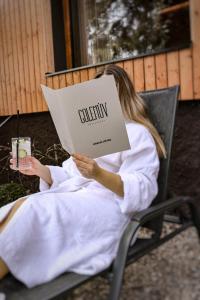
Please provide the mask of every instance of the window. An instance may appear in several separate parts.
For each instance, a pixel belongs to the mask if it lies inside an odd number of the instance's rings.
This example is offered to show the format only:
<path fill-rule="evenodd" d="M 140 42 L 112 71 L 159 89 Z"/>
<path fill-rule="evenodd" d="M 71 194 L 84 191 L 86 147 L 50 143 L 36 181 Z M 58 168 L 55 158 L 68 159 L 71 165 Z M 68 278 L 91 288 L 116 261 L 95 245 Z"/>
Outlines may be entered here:
<path fill-rule="evenodd" d="M 151 1 L 147 0 L 63 0 L 65 32 L 65 41 L 66 53 L 68 49 L 71 54 L 71 67 L 77 67 L 87 65 L 145 54 L 170 48 L 180 47 L 184 46 L 190 42 L 189 9 L 189 1 L 171 0 L 155 0 Z M 69 24 L 69 15 L 70 17 L 70 27 Z M 68 62 L 70 57 L 68 53 Z"/>

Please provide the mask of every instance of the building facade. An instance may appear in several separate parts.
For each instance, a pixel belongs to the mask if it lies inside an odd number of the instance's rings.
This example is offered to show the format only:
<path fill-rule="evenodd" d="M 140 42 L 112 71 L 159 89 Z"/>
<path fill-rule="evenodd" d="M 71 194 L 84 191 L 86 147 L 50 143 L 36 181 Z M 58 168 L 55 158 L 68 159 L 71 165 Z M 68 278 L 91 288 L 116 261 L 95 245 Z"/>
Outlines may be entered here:
<path fill-rule="evenodd" d="M 100 1 L 90 0 L 79 1 L 61 0 L 0 0 L 0 59 L 1 63 L 0 76 L 0 116 L 5 116 L 16 114 L 18 108 L 21 113 L 43 112 L 48 110 L 39 87 L 41 83 L 56 88 L 62 87 L 87 80 L 92 78 L 99 66 L 107 63 L 111 57 L 110 63 L 115 63 L 123 67 L 128 73 L 137 91 L 156 89 L 179 84 L 180 88 L 180 100 L 200 100 L 200 94 L 200 4 L 199 0 L 181 1 L 176 1 L 170 5 L 165 3 L 164 8 L 160 9 L 160 14 L 164 15 L 176 13 L 182 11 L 189 15 L 189 38 L 186 42 L 177 44 L 176 38 L 172 36 L 170 46 L 159 48 L 158 44 L 147 45 L 146 53 L 144 49 L 139 52 L 140 46 L 137 41 L 129 39 L 126 46 L 119 44 L 114 40 L 115 35 L 123 35 L 127 28 L 116 27 L 118 23 L 113 21 L 112 28 L 117 28 L 116 34 L 111 35 L 112 31 L 107 29 L 107 38 L 101 28 L 102 24 L 108 29 L 107 19 L 108 15 L 104 16 L 104 23 L 93 26 L 96 19 L 86 15 L 82 21 L 76 12 L 77 7 L 86 13 L 89 4 L 91 9 L 101 9 L 100 13 L 106 15 L 102 7 L 96 8 L 94 4 Z M 102 3 L 111 7 L 120 1 L 102 0 Z M 111 21 L 116 19 L 116 15 L 109 14 Z M 132 39 L 133 33 L 126 32 L 125 41 L 129 34 Z M 182 36 L 187 35 L 183 24 Z M 179 26 L 175 22 L 172 28 L 172 34 L 174 28 Z M 102 48 L 104 44 L 108 46 L 103 52 Z M 94 30 L 98 30 L 99 34 L 95 36 Z M 78 61 L 76 52 L 82 58 Z M 136 45 L 134 49 L 129 48 L 135 43 Z M 124 6 L 127 2 L 123 0 L 121 2 Z M 152 35 L 156 33 L 152 27 Z M 117 47 L 123 50 L 117 52 Z M 109 40 L 108 35 L 112 41 L 112 45 Z M 84 27 L 88 30 L 80 30 Z M 118 38 L 118 43 L 122 41 Z M 164 27 L 160 27 L 162 31 Z"/>

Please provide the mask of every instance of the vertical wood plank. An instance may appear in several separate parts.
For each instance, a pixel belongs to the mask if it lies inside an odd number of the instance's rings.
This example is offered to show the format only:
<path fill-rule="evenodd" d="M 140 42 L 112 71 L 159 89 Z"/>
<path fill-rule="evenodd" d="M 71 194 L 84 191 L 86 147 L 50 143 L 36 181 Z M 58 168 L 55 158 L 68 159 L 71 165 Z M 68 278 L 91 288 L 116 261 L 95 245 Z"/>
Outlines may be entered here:
<path fill-rule="evenodd" d="M 179 56 L 178 51 L 174 51 L 176 52 L 171 52 L 167 53 L 167 66 L 168 82 L 168 86 L 170 87 L 175 85 L 179 85 L 180 83 L 179 65 Z"/>
<path fill-rule="evenodd" d="M 194 99 L 200 99 L 200 28 L 200 1 L 198 0 L 190 0 L 190 14 L 191 28 L 191 32 L 193 45 L 192 49 L 193 53 L 193 79 L 194 95 Z"/>
<path fill-rule="evenodd" d="M 132 82 L 134 82 L 134 69 L 133 60 L 127 60 L 129 61 L 124 61 L 124 65 L 123 67 L 124 69 L 127 73 L 128 74 L 131 81 Z"/>
<path fill-rule="evenodd" d="M 3 72 L 2 73 L 0 69 L 0 116 L 4 114 L 4 102 L 3 91 L 3 87 L 2 82 L 1 75 Z M 2 33 L 1 22 L 2 24 L 1 17 L 1 9 L 0 12 L 0 57 L 1 67 L 4 67 L 2 66 L 3 62 L 3 53 L 2 49 L 3 45 L 2 40 Z"/>
<path fill-rule="evenodd" d="M 1 94 L 0 101 L 0 116 L 4 115 L 4 103 L 3 92 L 2 81 L 0 81 L 0 96 Z M 1 52 L 0 54 L 0 60 L 1 58 Z M 1 43 L 0 41 L 0 45 L 1 47 Z M 0 74 L 1 76 L 1 72 Z"/>
<path fill-rule="evenodd" d="M 5 64 L 6 84 L 8 100 L 8 114 L 12 114 L 16 113 L 16 106 L 14 111 L 13 107 L 14 109 L 14 100 L 15 94 L 13 93 L 12 82 L 13 76 L 12 71 L 13 73 L 12 66 L 12 60 L 11 62 L 12 57 L 11 40 L 11 36 L 9 30 L 9 12 L 8 1 L 4 1 L 3 12 L 3 16 L 4 16 L 3 20 L 3 24 L 4 26 L 3 30 L 5 34 L 4 36 L 5 48 L 5 59 L 4 57 Z"/>
<path fill-rule="evenodd" d="M 156 89 L 155 71 L 155 63 L 154 56 L 149 56 L 144 58 L 144 65 L 145 83 L 145 90 L 152 90 Z"/>
<path fill-rule="evenodd" d="M 34 102 L 36 102 L 36 110 L 34 111 L 42 111 L 43 105 L 42 107 L 41 94 L 40 86 L 41 80 L 41 71 L 42 67 L 41 65 L 41 61 L 39 57 L 39 38 L 40 32 L 42 29 L 39 16 L 40 16 L 38 9 L 36 9 L 40 6 L 38 5 L 37 1 L 30 1 L 30 6 L 29 4 L 30 9 L 31 19 L 32 39 L 32 44 L 33 54 L 34 64 L 35 84 L 35 97 Z"/>
<path fill-rule="evenodd" d="M 194 99 L 196 99 L 200 100 L 200 45 L 194 45 L 193 50 L 193 79 L 194 95 Z"/>
<path fill-rule="evenodd" d="M 51 4 L 51 1 L 45 0 L 41 1 L 39 0 L 35 0 L 36 12 L 37 23 L 39 31 L 38 34 L 38 43 L 39 57 L 40 65 L 41 81 L 42 85 L 45 81 L 45 73 L 49 72 L 49 73 L 54 71 L 54 68 L 48 68 L 48 65 L 52 65 L 50 64 L 54 62 L 53 61 L 49 61 L 50 54 L 52 55 L 52 59 L 53 59 L 53 55 L 52 50 L 51 43 L 48 44 L 49 40 L 49 36 L 53 35 L 52 30 L 52 25 L 51 21 L 49 24 L 49 15 L 52 20 L 52 16 L 50 8 Z"/>
<path fill-rule="evenodd" d="M 180 90 L 181 100 L 189 100 L 193 99 L 194 95 L 193 94 L 193 85 L 192 66 L 192 58 L 191 49 L 185 49 L 187 50 L 182 50 L 179 52 L 180 66 L 180 80 L 181 88 Z"/>
<path fill-rule="evenodd" d="M 24 74 L 25 85 L 25 89 L 24 91 L 26 100 L 25 105 L 26 112 L 31 112 L 32 110 L 31 88 L 30 77 L 28 65 L 28 53 L 26 39 L 26 25 L 24 15 L 25 13 L 24 4 L 22 0 L 20 0 L 18 1 L 19 13 L 19 20 L 20 28 L 21 44 L 22 52 L 21 52 L 23 63 L 24 64 L 20 66 L 20 72 L 23 72 Z"/>
<path fill-rule="evenodd" d="M 44 34 L 40 37 L 43 39 L 44 45 L 43 52 L 44 55 L 43 58 L 44 61 L 46 57 L 46 67 L 45 72 L 51 72 L 55 71 L 54 59 L 53 40 L 52 21 L 51 2 L 52 1 L 46 0 L 42 0 L 44 1 L 38 0 L 42 5 L 42 18 L 43 22 Z"/>
<path fill-rule="evenodd" d="M 2 80 L 0 80 L 0 116 L 4 114 L 4 102 L 3 93 Z M 1 49 L 2 43 L 0 38 L 0 61 L 3 61 L 1 60 L 2 58 L 2 53 Z M 1 28 L 0 30 L 0 36 L 1 34 Z M 1 20 L 0 22 L 0 27 L 1 25 Z M 0 71 L 0 75 L 1 77 L 1 73 Z"/>
<path fill-rule="evenodd" d="M 59 87 L 62 88 L 66 87 L 66 78 L 65 74 L 60 74 L 59 77 Z"/>
<path fill-rule="evenodd" d="M 6 82 L 5 65 L 5 46 L 4 41 L 5 41 L 4 37 L 4 33 L 3 14 L 3 6 L 1 6 L 0 15 L 0 57 L 1 65 L 0 72 L 1 90 L 1 96 L 0 100 L 1 110 L 1 114 L 4 115 L 8 114 L 8 102 L 6 86 Z"/>
<path fill-rule="evenodd" d="M 5 100 L 4 95 L 3 84 L 3 80 L 0 80 L 0 116 L 4 115 L 5 110 L 4 103 Z M 2 41 L 0 38 L 0 61 L 2 61 L 3 63 L 2 56 Z M 0 76 L 1 78 L 3 71 L 2 73 L 0 69 Z M 0 37 L 1 35 L 1 27 L 0 29 Z M 1 25 L 1 20 L 0 21 L 0 27 Z M 2 68 L 3 70 L 3 66 L 1 66 Z M 0 17 L 1 18 L 1 15 Z"/>
<path fill-rule="evenodd" d="M 49 24 L 49 18 L 48 14 L 52 13 L 50 12 L 49 11 L 50 1 L 45 1 L 35 0 L 36 20 L 37 45 L 38 53 L 39 64 L 36 70 L 41 75 L 37 78 L 40 80 L 40 83 L 36 83 L 39 110 L 42 111 L 48 110 L 47 109 L 46 103 L 43 99 L 42 92 L 39 84 L 45 84 L 45 73 L 51 69 L 49 67 L 48 69 L 49 55 L 51 52 L 51 45 L 49 45 L 48 51 L 47 49 L 48 45 L 47 47 L 48 35 L 51 34 L 47 30 L 47 26 L 51 26 L 51 24 Z"/>
<path fill-rule="evenodd" d="M 86 69 L 80 71 L 81 82 L 87 81 L 88 79 L 88 70 Z"/>
<path fill-rule="evenodd" d="M 29 60 L 29 56 L 27 40 L 27 32 L 26 27 L 27 27 L 25 15 L 25 8 L 24 1 L 22 0 L 20 2 L 19 0 L 20 8 L 20 20 L 21 24 L 22 42 L 22 49 L 24 63 L 24 71 L 23 69 L 22 67 L 21 72 L 25 71 L 24 72 L 25 79 L 25 83 L 26 89 L 25 88 L 26 103 L 26 112 L 32 112 L 32 99 L 31 88 L 32 86 L 30 77 Z"/>
<path fill-rule="evenodd" d="M 19 7 L 19 0 L 16 1 L 12 2 L 12 3 L 14 10 L 15 25 L 16 45 L 17 56 L 18 68 L 17 76 L 19 76 L 19 86 L 17 86 L 18 91 L 19 89 L 20 94 L 21 110 L 22 113 L 26 113 L 26 103 L 25 84 L 24 70 L 23 53 L 22 41 L 21 30 L 20 22 Z"/>
<path fill-rule="evenodd" d="M 73 77 L 72 72 L 66 73 L 66 77 L 65 75 L 66 79 L 66 85 L 68 86 L 73 85 Z"/>
<path fill-rule="evenodd" d="M 45 77 L 45 73 L 54 71 L 54 64 L 53 43 L 52 30 L 51 9 L 51 4 L 49 0 L 45 0 L 41 1 L 40 0 L 36 0 L 37 18 L 40 30 L 39 31 L 39 51 L 40 69 L 41 79 L 40 79 L 42 84 L 45 84 L 46 79 Z M 42 111 L 44 111 L 48 110 L 48 108 L 46 102 L 43 97 L 41 89 L 40 90 L 42 105 Z M 49 77 L 48 82 L 50 82 L 52 88 L 53 88 L 53 84 L 52 77 Z"/>
<path fill-rule="evenodd" d="M 27 46 L 28 60 L 28 72 L 30 80 L 30 81 L 31 103 L 27 103 L 27 108 L 28 112 L 36 112 L 37 110 L 36 94 L 35 85 L 36 87 L 35 78 L 35 71 L 34 58 L 33 49 L 32 32 L 31 21 L 32 15 L 31 17 L 30 2 L 32 0 L 24 0 L 24 9 L 25 15 L 24 13 L 25 27 L 26 32 L 25 41 Z"/>
<path fill-rule="evenodd" d="M 15 15 L 15 11 L 13 3 L 11 0 L 8 0 L 9 16 L 9 23 L 10 31 L 11 43 L 12 47 L 11 48 L 12 54 L 11 58 L 12 64 L 12 71 L 11 69 L 12 75 L 12 83 L 11 81 L 12 90 L 14 90 L 12 95 L 14 107 L 13 108 L 13 113 L 17 113 L 17 109 L 21 114 L 22 112 L 21 98 L 20 91 L 19 73 L 18 64 L 18 50 L 16 36 L 16 32 Z"/>
<path fill-rule="evenodd" d="M 80 73 L 80 71 L 75 71 L 71 74 L 73 75 L 73 84 L 76 84 L 81 82 Z"/>
<path fill-rule="evenodd" d="M 138 58 L 133 61 L 134 65 L 134 86 L 136 91 L 139 92 L 144 91 L 145 87 L 145 83 L 144 70 L 144 62 L 143 58 Z"/>
<path fill-rule="evenodd" d="M 88 76 L 89 80 L 94 79 L 94 78 L 96 74 L 96 70 L 93 66 L 93 68 L 89 68 L 88 71 Z"/>
<path fill-rule="evenodd" d="M 38 52 L 38 65 L 36 65 L 36 89 L 37 95 L 38 111 L 46 111 L 47 109 L 46 102 L 43 101 L 42 92 L 40 87 L 40 83 L 45 84 L 46 80 L 45 77 L 45 73 L 49 71 L 53 71 L 54 69 L 53 45 L 52 34 L 51 11 L 51 5 L 49 0 L 44 0 L 42 1 L 38 0 L 33 1 L 34 2 L 36 26 L 35 28 L 36 32 L 36 37 L 37 39 L 34 44 Z M 33 35 L 34 37 L 34 32 Z"/>
<path fill-rule="evenodd" d="M 48 87 L 53 88 L 53 77 L 46 77 L 46 84 Z"/>
<path fill-rule="evenodd" d="M 160 89 L 162 88 L 166 88 L 167 86 L 167 69 L 166 58 L 166 54 L 159 54 L 161 55 L 156 55 L 155 58 L 156 76 L 156 88 Z"/>
<path fill-rule="evenodd" d="M 55 89 L 59 89 L 60 85 L 59 87 L 59 75 L 56 75 L 52 77 L 53 83 L 53 88 Z"/>

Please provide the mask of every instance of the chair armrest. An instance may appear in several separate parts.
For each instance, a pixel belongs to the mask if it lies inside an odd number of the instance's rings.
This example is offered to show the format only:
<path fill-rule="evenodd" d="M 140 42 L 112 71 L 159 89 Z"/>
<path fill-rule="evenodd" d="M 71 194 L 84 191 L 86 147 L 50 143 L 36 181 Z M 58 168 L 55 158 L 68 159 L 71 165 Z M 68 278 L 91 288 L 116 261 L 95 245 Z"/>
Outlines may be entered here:
<path fill-rule="evenodd" d="M 147 222 L 165 213 L 166 210 L 173 209 L 185 203 L 189 203 L 192 205 L 194 201 L 195 200 L 191 197 L 187 196 L 176 196 L 169 199 L 164 202 L 150 207 L 144 210 L 137 213 L 132 217 L 132 221 L 134 221 L 140 223 L 140 225 L 142 225 Z"/>

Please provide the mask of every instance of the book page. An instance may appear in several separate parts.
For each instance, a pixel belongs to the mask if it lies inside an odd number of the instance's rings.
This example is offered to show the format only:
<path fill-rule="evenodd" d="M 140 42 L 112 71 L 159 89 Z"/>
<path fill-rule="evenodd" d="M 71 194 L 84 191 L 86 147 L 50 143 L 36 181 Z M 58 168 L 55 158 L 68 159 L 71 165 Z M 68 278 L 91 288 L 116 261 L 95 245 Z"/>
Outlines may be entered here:
<path fill-rule="evenodd" d="M 48 98 L 47 101 L 50 111 L 53 109 L 52 117 L 54 115 L 53 121 L 58 129 L 58 134 L 62 144 L 65 145 L 63 141 L 66 127 L 68 128 L 68 135 L 70 135 L 74 152 L 83 154 L 93 158 L 129 149 L 130 147 L 122 111 L 115 82 L 113 75 L 104 75 L 102 77 L 64 88 L 55 90 L 58 97 L 56 102 L 59 102 L 59 106 L 62 112 L 55 117 L 55 108 L 48 104 L 49 100 Z M 68 124 L 64 126 L 65 122 Z M 52 106 L 58 105 L 57 103 Z"/>
<path fill-rule="evenodd" d="M 45 98 L 52 118 L 59 138 L 62 146 L 66 151 L 70 154 L 74 152 L 74 150 L 71 138 L 70 131 L 69 133 L 67 118 L 63 109 L 62 99 L 60 99 L 60 97 L 59 93 L 55 90 L 43 85 L 41 85 L 42 90 Z"/>

